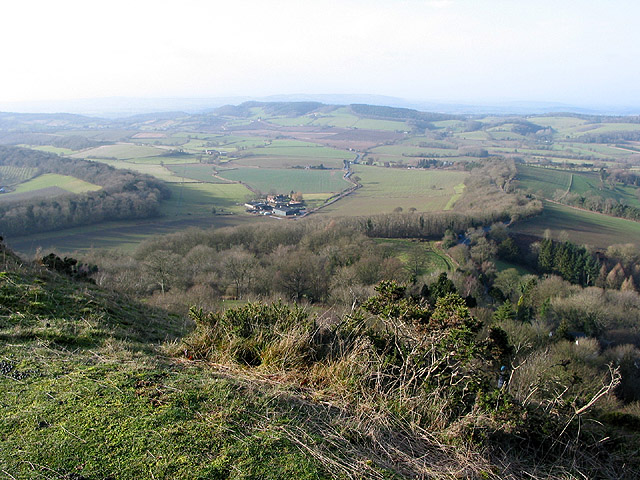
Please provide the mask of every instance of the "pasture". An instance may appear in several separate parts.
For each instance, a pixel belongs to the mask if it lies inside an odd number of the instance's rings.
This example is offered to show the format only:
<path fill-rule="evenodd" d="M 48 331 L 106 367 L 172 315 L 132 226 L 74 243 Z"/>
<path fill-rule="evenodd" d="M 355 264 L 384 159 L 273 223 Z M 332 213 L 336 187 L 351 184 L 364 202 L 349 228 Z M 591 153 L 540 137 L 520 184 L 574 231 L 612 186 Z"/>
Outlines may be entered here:
<path fill-rule="evenodd" d="M 70 157 L 79 158 L 100 158 L 124 160 L 128 160 L 156 156 L 164 154 L 167 150 L 150 146 L 146 146 L 127 143 L 120 143 L 112 145 L 104 145 L 75 153 Z"/>
<path fill-rule="evenodd" d="M 316 160 L 333 159 L 350 159 L 355 156 L 352 152 L 345 150 L 341 150 L 306 142 L 292 141 L 288 141 L 284 142 L 276 140 L 271 144 L 247 150 L 247 153 L 259 156 L 274 156 L 297 157 L 310 157 Z"/>
<path fill-rule="evenodd" d="M 326 193 L 339 192 L 348 188 L 351 184 L 343 179 L 343 170 L 283 169 L 247 168 L 238 168 L 231 170 L 222 170 L 218 173 L 224 178 L 235 181 L 241 181 L 249 185 L 253 188 L 263 193 L 274 191 L 280 193 L 287 193 L 291 191 L 305 193 Z"/>
<path fill-rule="evenodd" d="M 284 169 L 290 169 L 294 167 L 319 167 L 321 164 L 327 168 L 342 169 L 344 164 L 342 159 L 331 159 L 323 158 L 319 159 L 311 156 L 302 157 L 288 156 L 271 156 L 249 155 L 234 158 L 227 162 L 229 166 L 238 167 L 259 167 L 265 169 L 269 168 Z"/>
<path fill-rule="evenodd" d="M 182 177 L 176 174 L 165 166 L 158 164 L 136 163 L 126 161 L 99 159 L 93 160 L 94 161 L 102 163 L 121 169 L 126 169 L 153 176 L 168 183 L 196 182 L 197 180 Z"/>
<path fill-rule="evenodd" d="M 253 193 L 243 185 L 238 183 L 223 184 L 205 183 L 185 183 L 183 184 L 168 184 L 172 194 L 170 199 L 162 202 L 161 213 L 168 216 L 203 215 L 212 214 L 214 210 L 219 213 L 222 211 L 239 213 L 244 211 L 243 205 L 247 198 Z"/>
<path fill-rule="evenodd" d="M 558 191 L 566 192 L 571 185 L 573 172 L 549 168 L 534 167 L 519 165 L 517 167 L 517 181 L 522 188 L 533 193 L 542 192 L 544 197 L 552 199 Z"/>
<path fill-rule="evenodd" d="M 172 165 L 165 167 L 177 177 L 207 183 L 226 183 L 225 181 L 216 176 L 216 167 L 212 165 L 196 163 L 194 164 Z"/>
<path fill-rule="evenodd" d="M 59 155 L 71 155 L 77 152 L 67 148 L 57 147 L 49 145 L 23 145 L 24 147 L 29 148 L 35 150 L 42 151 Z"/>
<path fill-rule="evenodd" d="M 565 170 L 518 165 L 518 181 L 522 187 L 533 193 L 541 192 L 545 198 L 552 199 L 560 190 L 563 194 L 567 192 L 587 197 L 592 196 L 597 196 L 607 199 L 609 198 L 633 206 L 640 207 L 640 199 L 637 194 L 638 189 L 631 186 L 625 186 L 619 183 L 612 186 L 607 183 L 602 184 L 598 174 L 587 172 L 573 172 Z"/>
<path fill-rule="evenodd" d="M 412 258 L 418 257 L 418 265 L 419 275 L 431 274 L 444 271 L 453 271 L 455 267 L 452 261 L 438 245 L 436 242 L 417 241 L 409 239 L 383 239 L 374 239 L 377 244 L 389 250 L 391 254 L 401 260 L 410 269 Z"/>
<path fill-rule="evenodd" d="M 355 165 L 354 170 L 354 178 L 359 177 L 362 187 L 347 197 L 320 211 L 326 214 L 337 216 L 365 215 L 369 214 L 390 213 L 399 207 L 406 211 L 414 208 L 419 212 L 440 211 L 453 206 L 449 204 L 450 199 L 457 194 L 456 187 L 460 190 L 462 184 L 469 174 L 461 171 L 427 170 L 387 168 L 359 165 Z"/>
<path fill-rule="evenodd" d="M 411 129 L 406 122 L 395 121 L 391 120 L 386 120 L 366 118 L 361 118 L 353 124 L 353 128 L 373 130 L 392 131 L 410 131 Z"/>
<path fill-rule="evenodd" d="M 132 253 L 143 240 L 160 235 L 164 235 L 191 228 L 221 228 L 254 223 L 262 221 L 271 221 L 262 217 L 246 215 L 190 215 L 152 218 L 113 222 L 105 222 L 100 224 L 11 238 L 6 241 L 12 249 L 28 257 L 33 256 L 39 249 L 43 252 L 49 252 L 53 251 L 59 254 L 71 254 L 75 252 L 85 252 L 95 249 L 116 249 L 123 252 Z"/>
<path fill-rule="evenodd" d="M 420 157 L 440 157 L 457 156 L 458 152 L 457 148 L 447 148 L 427 147 L 423 147 L 411 145 L 395 144 L 397 145 L 387 145 L 374 148 L 369 151 L 373 154 L 383 154 L 399 156 Z"/>
<path fill-rule="evenodd" d="M 71 176 L 55 174 L 43 174 L 16 186 L 15 193 L 22 193 L 31 192 L 52 187 L 56 187 L 71 193 L 84 193 L 84 192 L 100 190 L 102 187 L 79 179 Z M 5 194 L 9 196 L 12 194 Z"/>
<path fill-rule="evenodd" d="M 557 239 L 566 236 L 571 241 L 580 245 L 584 244 L 603 249 L 613 244 L 630 243 L 640 245 L 640 223 L 632 221 L 577 209 L 553 203 L 545 202 L 543 214 L 517 223 L 511 228 L 514 232 L 527 234 L 542 237 L 543 232 L 547 229 L 551 231 L 553 238 Z"/>

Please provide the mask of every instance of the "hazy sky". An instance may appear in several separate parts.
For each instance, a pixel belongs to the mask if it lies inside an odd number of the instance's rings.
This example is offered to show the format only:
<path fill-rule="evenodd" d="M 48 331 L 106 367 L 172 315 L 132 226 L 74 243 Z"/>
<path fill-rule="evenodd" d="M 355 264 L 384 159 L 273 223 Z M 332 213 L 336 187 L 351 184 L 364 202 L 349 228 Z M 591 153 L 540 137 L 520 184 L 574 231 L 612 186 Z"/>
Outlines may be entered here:
<path fill-rule="evenodd" d="M 162 97 L 202 97 L 307 93 L 349 93 L 380 94 L 413 99 L 439 101 L 551 101 L 580 104 L 640 105 L 640 3 L 636 0 L 248 0 L 180 0 L 41 1 L 23 0 L 3 3 L 0 48 L 3 67 L 0 76 L 0 102 L 123 96 Z"/>

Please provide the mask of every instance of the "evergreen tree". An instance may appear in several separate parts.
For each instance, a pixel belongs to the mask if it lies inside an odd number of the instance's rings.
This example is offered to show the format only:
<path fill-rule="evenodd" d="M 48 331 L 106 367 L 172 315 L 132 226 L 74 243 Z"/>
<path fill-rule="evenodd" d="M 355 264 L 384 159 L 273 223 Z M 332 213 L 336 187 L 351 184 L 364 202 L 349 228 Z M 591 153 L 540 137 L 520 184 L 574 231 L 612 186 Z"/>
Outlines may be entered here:
<path fill-rule="evenodd" d="M 540 247 L 538 257 L 538 266 L 539 270 L 543 273 L 549 273 L 553 271 L 554 261 L 554 247 L 552 239 L 544 238 L 540 243 Z"/>

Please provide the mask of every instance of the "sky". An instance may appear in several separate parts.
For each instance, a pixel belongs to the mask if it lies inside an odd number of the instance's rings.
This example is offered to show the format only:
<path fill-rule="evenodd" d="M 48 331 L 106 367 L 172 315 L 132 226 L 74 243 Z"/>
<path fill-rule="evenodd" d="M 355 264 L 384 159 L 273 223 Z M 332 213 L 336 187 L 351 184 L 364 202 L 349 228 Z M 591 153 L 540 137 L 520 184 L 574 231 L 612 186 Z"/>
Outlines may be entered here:
<path fill-rule="evenodd" d="M 48 1 L 22 0 L 3 4 L 0 50 L 3 66 L 0 76 L 0 103 L 111 97 L 184 98 L 292 94 L 373 94 L 428 101 L 480 103 L 522 101 L 557 102 L 576 105 L 640 105 L 640 36 L 637 25 L 640 14 L 640 3 L 635 0 L 280 0 L 173 0 Z"/>

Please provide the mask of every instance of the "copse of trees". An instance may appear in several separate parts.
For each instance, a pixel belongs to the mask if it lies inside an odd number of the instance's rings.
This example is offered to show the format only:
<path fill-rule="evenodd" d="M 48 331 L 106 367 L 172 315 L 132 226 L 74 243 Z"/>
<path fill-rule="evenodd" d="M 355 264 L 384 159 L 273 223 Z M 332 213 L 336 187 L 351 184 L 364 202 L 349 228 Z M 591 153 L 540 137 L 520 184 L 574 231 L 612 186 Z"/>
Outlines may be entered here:
<path fill-rule="evenodd" d="M 55 155 L 21 148 L 0 146 L 0 165 L 37 168 L 38 174 L 51 173 L 69 175 L 103 187 L 99 191 L 80 194 L 69 194 L 50 199 L 25 201 L 0 205 L 0 233 L 6 236 L 40 232 L 96 223 L 107 220 L 120 219 L 143 218 L 157 215 L 161 200 L 169 198 L 171 193 L 164 183 L 150 176 L 114 168 L 100 163 L 60 157 Z"/>
<path fill-rule="evenodd" d="M 538 270 L 542 273 L 554 273 L 559 275 L 564 279 L 574 284 L 585 286 L 594 286 L 599 275 L 601 265 L 597 259 L 583 247 L 567 242 L 555 242 L 550 239 L 543 239 L 540 243 L 537 258 L 537 264 Z"/>

